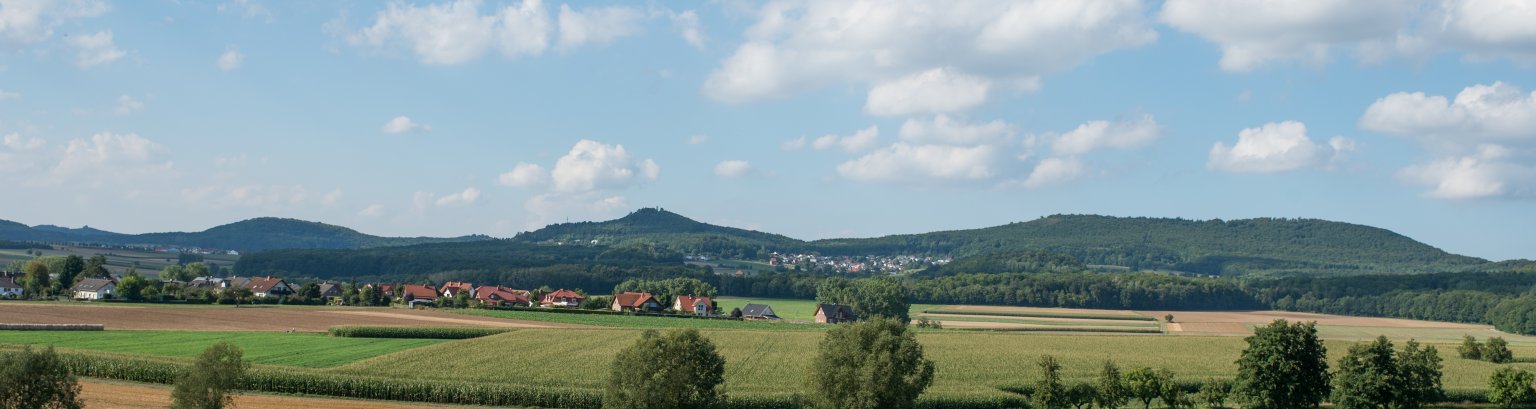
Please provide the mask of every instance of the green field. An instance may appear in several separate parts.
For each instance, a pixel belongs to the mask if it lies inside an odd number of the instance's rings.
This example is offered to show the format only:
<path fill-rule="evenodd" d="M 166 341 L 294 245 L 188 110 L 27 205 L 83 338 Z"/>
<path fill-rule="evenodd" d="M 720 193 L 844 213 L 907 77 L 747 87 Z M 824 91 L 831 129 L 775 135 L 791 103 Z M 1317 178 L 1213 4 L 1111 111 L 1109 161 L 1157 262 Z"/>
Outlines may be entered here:
<path fill-rule="evenodd" d="M 817 331 L 826 329 L 826 325 L 788 322 L 741 321 L 718 319 L 704 319 L 625 315 L 615 314 L 582 314 L 530 311 L 463 309 L 445 309 L 441 311 L 462 314 L 498 318 L 622 328 L 685 328 L 708 329 L 778 330 L 808 330 Z"/>
<path fill-rule="evenodd" d="M 714 298 L 722 315 L 727 314 L 734 308 L 739 308 L 747 303 L 765 304 L 769 305 L 779 317 L 787 320 L 808 321 L 813 321 L 817 303 L 813 300 L 762 298 L 748 298 L 723 296 Z M 924 304 L 913 304 L 909 310 L 914 313 L 929 309 L 936 309 L 943 306 Z"/>
<path fill-rule="evenodd" d="M 942 397 L 1009 396 L 997 388 L 1033 383 L 1038 372 L 1033 362 L 1042 354 L 1054 355 L 1064 366 L 1063 374 L 1069 381 L 1093 379 L 1104 359 L 1112 359 L 1123 368 L 1148 367 L 1172 369 L 1180 380 L 1191 381 L 1233 377 L 1236 369 L 1234 362 L 1246 344 L 1238 337 L 1151 336 L 1097 334 L 1088 339 L 1081 335 L 990 333 L 925 332 L 918 335 L 928 357 L 936 362 L 937 374 L 929 395 Z M 637 330 L 609 329 L 522 329 L 505 334 L 426 347 L 339 367 L 334 370 L 354 374 L 378 373 L 405 365 L 421 369 L 412 373 L 427 379 L 524 383 L 533 385 L 600 388 L 614 354 L 640 336 Z M 786 395 L 803 390 L 804 378 L 822 334 L 817 332 L 704 331 L 727 360 L 725 389 L 733 395 Z M 1445 387 L 1453 389 L 1482 389 L 1497 365 L 1454 358 L 1454 345 L 1436 344 L 1445 359 Z M 1336 361 L 1347 349 L 1349 342 L 1328 341 L 1331 361 Z M 542 368 L 561 367 L 561 371 L 518 371 L 516 376 L 509 376 L 506 368 Z M 1536 356 L 1536 347 L 1515 347 L 1517 357 Z M 1536 364 L 1514 364 L 1518 367 L 1536 370 Z"/>
<path fill-rule="evenodd" d="M 60 348 L 104 351 L 120 353 L 178 357 L 194 357 L 209 345 L 221 340 L 227 341 L 242 348 L 246 360 L 253 363 L 314 368 L 332 367 L 406 350 L 441 343 L 441 340 L 340 338 L 308 333 L 167 331 L 0 331 L 0 344 L 45 346 L 50 345 Z"/>
<path fill-rule="evenodd" d="M 1024 317 L 1006 317 L 1002 316 L 988 317 L 967 317 L 963 316 L 918 314 L 913 317 L 914 319 L 921 318 L 927 318 L 933 320 L 968 322 L 977 322 L 1019 324 L 1051 326 L 1088 327 L 1109 327 L 1148 328 L 1154 329 L 1162 327 L 1160 323 L 1149 321 L 1059 321 L 1032 319 Z"/>

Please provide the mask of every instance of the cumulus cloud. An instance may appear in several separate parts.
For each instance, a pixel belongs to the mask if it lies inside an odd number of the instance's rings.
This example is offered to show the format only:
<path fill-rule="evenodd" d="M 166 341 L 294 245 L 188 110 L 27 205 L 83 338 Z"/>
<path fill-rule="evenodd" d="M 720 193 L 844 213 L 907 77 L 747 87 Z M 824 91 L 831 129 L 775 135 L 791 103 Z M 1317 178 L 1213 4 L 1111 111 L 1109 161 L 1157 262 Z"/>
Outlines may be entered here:
<path fill-rule="evenodd" d="M 641 31 L 639 24 L 645 15 L 639 10 L 622 6 L 612 6 L 579 10 L 573 10 L 567 5 L 561 5 L 558 18 L 560 38 L 557 47 L 566 50 L 589 44 L 606 45 L 619 38 L 635 34 Z"/>
<path fill-rule="evenodd" d="M 659 176 L 660 167 L 651 159 L 637 160 L 630 155 L 622 145 L 611 145 L 589 140 L 581 140 L 564 156 L 559 159 L 550 173 L 553 189 L 560 192 L 581 192 L 594 190 L 623 188 L 642 180 L 654 180 Z"/>
<path fill-rule="evenodd" d="M 241 67 L 244 61 L 246 56 L 234 49 L 230 49 L 220 55 L 216 61 L 216 65 L 220 70 L 227 71 L 232 71 Z"/>
<path fill-rule="evenodd" d="M 1308 135 L 1306 125 L 1296 121 L 1286 121 L 1278 123 L 1267 123 L 1258 128 L 1248 128 L 1240 131 L 1238 143 L 1230 146 L 1223 142 L 1215 142 L 1208 155 L 1207 167 L 1219 171 L 1253 173 L 1271 173 L 1291 171 L 1327 163 L 1333 155 L 1342 153 L 1342 149 L 1352 149 L 1353 142 L 1341 137 L 1336 137 L 1327 144 L 1314 143 Z"/>
<path fill-rule="evenodd" d="M 522 163 L 518 163 L 511 171 L 501 174 L 498 178 L 498 183 L 504 186 L 523 188 L 530 188 L 542 186 L 548 183 L 549 175 L 542 166 L 536 164 Z"/>
<path fill-rule="evenodd" d="M 741 160 L 727 160 L 717 163 L 713 170 L 716 176 L 727 178 L 740 178 L 751 174 L 755 170 L 747 161 Z"/>
<path fill-rule="evenodd" d="M 384 206 L 381 204 L 372 204 L 359 210 L 356 215 L 369 218 L 376 218 L 384 215 Z"/>
<path fill-rule="evenodd" d="M 1095 150 L 1107 148 L 1116 149 L 1129 149 L 1143 147 L 1155 141 L 1159 137 L 1160 127 L 1151 115 L 1147 115 L 1134 120 L 1113 122 L 1100 120 L 1087 122 L 1055 139 L 1052 150 L 1059 155 L 1081 155 Z"/>
<path fill-rule="evenodd" d="M 8 1 L 0 9 L 0 40 L 16 45 L 22 46 L 42 42 L 52 37 L 55 28 L 69 20 L 99 16 L 110 9 L 108 3 L 92 0 L 76 0 L 72 1 Z"/>
<path fill-rule="evenodd" d="M 1080 178 L 1086 171 L 1086 167 L 1081 161 L 1074 157 L 1053 157 L 1041 160 L 1034 168 L 1022 185 L 1028 188 L 1036 188 L 1062 184 Z"/>
<path fill-rule="evenodd" d="M 488 14 L 481 15 L 481 0 L 458 0 L 453 2 L 423 6 L 393 2 L 384 10 L 378 13 L 373 25 L 348 35 L 345 40 L 352 45 L 380 49 L 403 47 L 408 49 L 426 64 L 453 65 L 477 59 L 491 49 L 499 50 L 503 56 L 509 58 L 525 55 L 540 55 L 547 49 L 553 25 L 541 0 L 527 0 L 500 8 Z"/>
<path fill-rule="evenodd" d="M 1531 157 L 1536 154 L 1536 93 L 1527 93 L 1517 86 L 1500 82 L 1489 85 L 1475 85 L 1464 88 L 1454 98 L 1406 92 L 1394 93 L 1375 101 L 1360 119 L 1359 126 L 1364 129 L 1419 141 L 1436 159 L 1403 169 L 1398 176 L 1407 183 L 1432 187 L 1425 195 L 1431 197 L 1453 199 L 1530 196 L 1536 185 L 1536 165 L 1532 164 Z"/>
<path fill-rule="evenodd" d="M 440 207 L 466 205 L 475 203 L 481 194 L 480 190 L 474 187 L 469 187 L 460 192 L 446 195 L 435 199 L 434 204 Z"/>
<path fill-rule="evenodd" d="M 872 86 L 867 96 L 865 111 L 873 115 L 888 116 L 899 116 L 920 113 L 941 113 L 962 111 L 984 103 L 991 85 L 988 79 L 957 73 L 945 68 L 938 68 Z"/>
<path fill-rule="evenodd" d="M 145 108 L 145 103 L 135 99 L 128 95 L 121 95 L 118 99 L 118 104 L 113 111 L 116 115 L 124 116 L 143 111 Z"/>
<path fill-rule="evenodd" d="M 879 133 L 878 126 L 873 126 L 856 131 L 853 135 L 842 136 L 833 134 L 825 135 L 814 140 L 810 145 L 817 150 L 824 150 L 838 148 L 847 152 L 858 152 L 870 149 L 877 144 Z M 804 145 L 803 141 L 800 146 Z"/>
<path fill-rule="evenodd" d="M 121 134 L 103 132 L 92 135 L 89 139 L 79 138 L 71 140 L 64 148 L 62 156 L 53 170 L 55 175 L 66 180 L 84 180 L 89 182 L 100 183 L 109 179 L 120 179 L 144 176 L 169 170 L 173 164 L 169 161 L 160 161 L 159 159 L 164 150 L 161 145 L 133 133 Z"/>
<path fill-rule="evenodd" d="M 322 196 L 320 203 L 325 206 L 331 206 L 336 204 L 340 201 L 343 196 L 343 192 L 339 189 L 334 189 Z"/>
<path fill-rule="evenodd" d="M 705 143 L 709 140 L 709 136 L 700 134 L 701 135 L 694 135 L 689 137 L 688 143 L 692 145 L 697 145 Z"/>
<path fill-rule="evenodd" d="M 381 131 L 390 134 L 399 134 L 430 130 L 432 128 L 415 122 L 406 116 L 397 116 L 389 121 L 381 127 Z"/>
<path fill-rule="evenodd" d="M 793 139 L 783 142 L 780 146 L 782 150 L 800 150 L 806 147 L 808 143 L 808 138 L 803 136 Z"/>
<path fill-rule="evenodd" d="M 248 18 L 264 18 L 270 22 L 274 15 L 266 6 L 259 2 L 252 0 L 233 0 L 233 1 L 222 3 L 217 6 L 216 10 L 221 13 L 237 13 Z"/>
<path fill-rule="evenodd" d="M 854 181 L 922 185 L 961 181 L 980 181 L 990 179 L 995 175 L 994 164 L 997 155 L 993 147 L 985 145 L 967 147 L 938 145 L 915 145 L 900 142 L 838 165 L 836 169 L 839 176 Z"/>
<path fill-rule="evenodd" d="M 90 34 L 73 36 L 69 38 L 69 43 L 78 50 L 77 59 L 77 65 L 83 68 L 87 68 L 98 65 L 112 62 L 126 55 L 126 52 L 116 48 L 112 31 L 108 30 Z"/>
<path fill-rule="evenodd" d="M 743 103 L 785 96 L 826 86 L 846 83 L 883 86 L 880 94 L 871 93 L 870 112 L 904 111 L 929 112 L 959 109 L 981 103 L 990 84 L 1025 89 L 1037 86 L 1038 76 L 1070 68 L 1106 52 L 1153 43 L 1158 35 L 1148 24 L 1142 2 L 1136 0 L 1022 1 L 937 6 L 923 1 L 854 1 L 842 2 L 785 0 L 768 2 L 755 11 L 756 23 L 746 30 L 743 42 L 707 78 L 701 92 L 718 102 Z M 901 100 L 905 93 L 942 93 L 951 98 L 941 102 Z M 933 72 L 938 81 L 907 80 L 905 87 L 901 79 Z M 944 67 L 934 67 L 934 61 L 945 61 Z"/>
<path fill-rule="evenodd" d="M 900 140 L 916 143 L 932 143 L 956 145 L 995 144 L 1007 143 L 1012 140 L 1017 132 L 1017 127 L 1000 120 L 972 124 L 940 114 L 936 116 L 932 120 L 910 119 L 904 122 L 899 132 Z"/>
<path fill-rule="evenodd" d="M 694 10 L 687 10 L 682 12 L 673 12 L 668 14 L 673 23 L 677 28 L 684 41 L 696 48 L 703 49 L 705 44 L 706 38 L 701 29 L 699 17 Z"/>

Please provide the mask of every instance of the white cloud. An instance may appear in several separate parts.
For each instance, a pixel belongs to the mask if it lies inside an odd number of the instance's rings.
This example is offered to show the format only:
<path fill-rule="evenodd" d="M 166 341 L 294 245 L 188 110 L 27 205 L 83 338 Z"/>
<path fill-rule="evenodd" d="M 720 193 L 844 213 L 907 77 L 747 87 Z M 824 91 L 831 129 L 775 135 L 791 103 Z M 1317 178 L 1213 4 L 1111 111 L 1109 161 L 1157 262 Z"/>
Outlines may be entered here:
<path fill-rule="evenodd" d="M 920 113 L 941 113 L 962 111 L 979 105 L 986 101 L 991 84 L 988 79 L 958 73 L 946 68 L 938 68 L 906 76 L 889 82 L 878 84 L 869 90 L 865 107 L 865 112 L 875 115 L 886 116 L 899 116 Z"/>
<path fill-rule="evenodd" d="M 1441 7 L 1431 10 L 1420 26 L 1425 41 L 1443 49 L 1461 50 L 1474 59 L 1490 60 L 1504 57 L 1526 66 L 1536 66 L 1536 26 L 1530 23 L 1536 20 L 1536 6 L 1525 0 L 1448 0 L 1439 3 Z"/>
<path fill-rule="evenodd" d="M 216 8 L 219 13 L 237 12 L 248 18 L 264 18 L 270 22 L 275 15 L 261 3 L 251 0 L 234 0 L 232 1 L 219 4 Z"/>
<path fill-rule="evenodd" d="M 0 8 L 0 39 L 15 45 L 27 45 L 42 42 L 52 37 L 55 28 L 66 21 L 79 18 L 96 17 L 111 9 L 107 3 L 100 1 L 80 0 L 66 1 L 32 0 L 12 0 L 4 3 Z"/>
<path fill-rule="evenodd" d="M 19 93 L 10 91 L 0 90 L 0 101 L 6 101 L 19 99 L 23 96 Z"/>
<path fill-rule="evenodd" d="M 915 145 L 899 142 L 892 145 L 838 165 L 836 171 L 841 177 L 854 181 L 925 185 L 949 182 L 978 181 L 989 179 L 995 175 L 994 163 L 996 158 L 995 149 L 986 145 L 963 147 L 940 145 Z"/>
<path fill-rule="evenodd" d="M 1022 185 L 1028 188 L 1036 188 L 1061 184 L 1080 178 L 1086 171 L 1086 167 L 1081 161 L 1074 157 L 1054 157 L 1041 160 L 1031 172 Z"/>
<path fill-rule="evenodd" d="M 86 68 L 115 61 L 127 53 L 116 48 L 112 31 L 108 30 L 91 34 L 73 36 L 68 39 L 69 43 L 78 49 L 77 64 L 82 68 Z"/>
<path fill-rule="evenodd" d="M 216 61 L 216 66 L 223 71 L 231 71 L 240 68 L 246 56 L 234 49 L 230 49 L 220 55 Z"/>
<path fill-rule="evenodd" d="M 397 116 L 389 121 L 381 127 L 381 131 L 390 134 L 399 134 L 423 131 L 431 131 L 430 127 L 415 122 L 406 116 Z"/>
<path fill-rule="evenodd" d="M 930 121 L 909 118 L 901 127 L 899 133 L 901 140 L 914 143 L 930 143 L 960 145 L 993 144 L 1005 143 L 1013 139 L 1017 132 L 1016 127 L 1000 120 L 994 120 L 990 122 L 971 124 L 940 114 Z"/>
<path fill-rule="evenodd" d="M 47 145 L 46 141 L 33 137 L 25 137 L 17 133 L 9 133 L 0 138 L 0 180 L 9 180 L 12 176 L 20 178 L 28 178 L 35 174 L 32 170 L 39 168 L 44 161 L 40 151 Z"/>
<path fill-rule="evenodd" d="M 800 150 L 806 147 L 808 142 L 806 136 L 801 136 L 801 137 L 783 142 L 780 147 L 783 150 L 789 151 L 794 150 Z"/>
<path fill-rule="evenodd" d="M 1230 172 L 1261 173 L 1271 173 L 1291 171 L 1317 165 L 1325 165 L 1333 155 L 1341 153 L 1340 149 L 1353 149 L 1353 142 L 1341 137 L 1335 137 L 1326 145 L 1314 143 L 1308 136 L 1305 124 L 1293 120 L 1277 123 L 1267 123 L 1258 128 L 1248 128 L 1240 131 L 1238 142 L 1230 147 L 1222 142 L 1215 143 L 1209 152 L 1207 167 L 1214 170 Z"/>
<path fill-rule="evenodd" d="M 1536 168 L 1508 162 L 1509 150 L 1495 145 L 1483 145 L 1477 153 L 1471 155 L 1439 158 L 1429 163 L 1411 166 L 1399 171 L 1398 176 L 1407 183 L 1428 186 L 1433 188 L 1424 194 L 1430 197 L 1449 199 L 1469 199 L 1508 196 L 1520 197 L 1536 195 Z"/>
<path fill-rule="evenodd" d="M 747 161 L 741 160 L 726 160 L 718 163 L 714 168 L 714 175 L 726 178 L 737 178 L 749 175 L 755 170 Z"/>
<path fill-rule="evenodd" d="M 635 34 L 640 32 L 639 22 L 646 16 L 640 11 L 631 7 L 615 6 L 574 10 L 567 5 L 562 4 L 558 15 L 560 36 L 557 47 L 563 50 L 567 50 L 589 44 L 598 45 L 606 45 L 619 38 Z"/>
<path fill-rule="evenodd" d="M 1024 90 L 1038 85 L 1038 76 L 1071 68 L 1097 55 L 1119 49 L 1154 43 L 1158 34 L 1148 25 L 1143 3 L 1136 0 L 1111 0 L 986 2 L 942 5 L 912 0 L 819 1 L 783 0 L 768 2 L 755 11 L 756 22 L 744 32 L 744 41 L 706 80 L 701 92 L 713 99 L 734 104 L 786 96 L 826 86 L 845 83 L 874 85 L 933 70 L 935 61 L 945 61 L 944 69 Z M 926 111 L 975 104 L 972 97 L 948 102 L 949 106 L 916 106 Z"/>
<path fill-rule="evenodd" d="M 476 202 L 481 193 L 479 189 L 473 187 L 469 187 L 461 192 L 447 195 L 437 198 L 434 202 L 436 206 L 442 207 L 464 205 L 472 204 Z"/>
<path fill-rule="evenodd" d="M 1443 96 L 1430 96 L 1420 92 L 1391 94 L 1374 102 L 1359 121 L 1359 125 L 1365 129 L 1394 135 L 1420 138 L 1426 140 L 1474 145 L 1482 142 L 1519 140 L 1536 141 L 1536 92 L 1525 93 L 1520 87 L 1496 81 L 1493 85 L 1477 85 L 1466 87 L 1452 101 Z"/>
<path fill-rule="evenodd" d="M 1146 146 L 1157 139 L 1160 133 L 1160 127 L 1151 115 L 1147 115 L 1135 120 L 1111 122 L 1100 120 L 1092 121 L 1082 124 L 1075 129 L 1056 138 L 1052 150 L 1058 155 L 1081 155 L 1095 150 L 1107 148 L 1118 149 L 1131 149 Z"/>
<path fill-rule="evenodd" d="M 181 193 L 181 200 L 189 206 L 200 208 L 251 208 L 273 210 L 300 208 L 316 202 L 303 185 L 234 185 L 216 184 L 193 188 L 183 189 Z"/>
<path fill-rule="evenodd" d="M 1449 199 L 1465 199 L 1489 197 L 1530 197 L 1536 186 L 1536 167 L 1530 160 L 1536 152 L 1536 93 L 1527 93 L 1515 85 L 1496 82 L 1491 85 L 1474 85 L 1465 88 L 1452 99 L 1420 93 L 1395 93 L 1379 99 L 1368 108 L 1358 123 L 1363 129 L 1417 140 L 1436 158 L 1427 163 L 1412 166 L 1399 171 L 1399 178 L 1408 183 L 1432 187 L 1426 196 Z"/>
<path fill-rule="evenodd" d="M 704 49 L 706 38 L 701 29 L 698 14 L 693 10 L 687 10 L 680 13 L 672 12 L 668 14 L 674 25 L 679 31 L 683 39 L 690 45 L 699 49 Z"/>
<path fill-rule="evenodd" d="M 655 180 L 659 175 L 660 167 L 651 159 L 637 160 L 630 155 L 622 145 L 611 145 L 589 140 L 581 140 L 564 156 L 558 160 L 550 173 L 553 189 L 558 192 L 582 192 L 603 189 L 614 189 L 625 188 L 636 182 L 643 180 Z"/>
<path fill-rule="evenodd" d="M 332 206 L 336 204 L 340 201 L 343 196 L 343 192 L 339 189 L 335 189 L 325 194 L 321 199 L 320 203 L 325 206 Z"/>
<path fill-rule="evenodd" d="M 501 174 L 498 178 L 498 183 L 504 186 L 523 188 L 531 188 L 545 185 L 548 181 L 549 176 L 542 166 L 535 164 L 523 163 L 519 163 L 511 171 Z"/>
<path fill-rule="evenodd" d="M 421 7 L 411 4 L 391 3 L 386 10 L 379 12 L 373 25 L 348 35 L 347 42 L 355 46 L 365 46 L 380 49 L 405 46 L 425 64 L 453 65 L 475 60 L 492 48 L 499 49 L 503 56 L 510 58 L 522 55 L 540 55 L 547 49 L 553 26 L 541 0 L 527 0 L 495 10 L 493 14 L 480 15 L 480 0 L 458 0 L 451 3 L 435 4 Z"/>
<path fill-rule="evenodd" d="M 172 166 L 171 161 L 159 161 L 163 149 L 161 145 L 132 133 L 126 134 L 116 134 L 108 132 L 93 134 L 89 139 L 76 138 L 72 140 L 65 146 L 62 156 L 53 170 L 54 175 L 62 181 L 81 181 L 94 184 L 100 184 L 107 180 L 116 180 L 140 178 L 169 171 Z"/>
<path fill-rule="evenodd" d="M 825 150 L 833 148 L 839 148 L 847 152 L 858 152 L 867 150 L 874 147 L 877 144 L 879 135 L 878 126 L 873 126 L 856 131 L 853 135 L 844 136 L 828 134 L 816 139 L 810 145 L 817 150 Z"/>
<path fill-rule="evenodd" d="M 700 134 L 701 135 L 694 135 L 688 138 L 688 143 L 692 145 L 697 145 L 705 143 L 709 140 L 709 136 Z"/>
<path fill-rule="evenodd" d="M 117 115 L 124 116 L 143 111 L 145 108 L 145 103 L 135 99 L 127 95 L 121 95 L 118 99 L 118 105 L 115 107 L 113 112 Z"/>
<path fill-rule="evenodd" d="M 376 218 L 384 215 L 384 206 L 381 204 L 372 204 L 357 211 L 357 215 L 370 218 Z"/>

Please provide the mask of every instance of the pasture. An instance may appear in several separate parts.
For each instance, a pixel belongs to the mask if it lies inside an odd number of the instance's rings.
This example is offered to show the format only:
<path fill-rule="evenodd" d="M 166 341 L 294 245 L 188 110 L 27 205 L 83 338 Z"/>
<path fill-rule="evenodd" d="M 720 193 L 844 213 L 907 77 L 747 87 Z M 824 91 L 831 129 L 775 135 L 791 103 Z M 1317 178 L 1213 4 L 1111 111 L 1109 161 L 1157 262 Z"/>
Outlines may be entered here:
<path fill-rule="evenodd" d="M 107 330 L 264 331 L 324 332 L 333 326 L 346 325 L 388 326 L 392 325 L 530 327 L 534 328 L 573 327 L 579 325 L 475 317 L 430 310 L 415 310 L 378 307 L 270 306 L 262 307 L 190 304 L 65 303 L 0 301 L 0 321 L 7 323 L 38 324 L 104 324 Z"/>

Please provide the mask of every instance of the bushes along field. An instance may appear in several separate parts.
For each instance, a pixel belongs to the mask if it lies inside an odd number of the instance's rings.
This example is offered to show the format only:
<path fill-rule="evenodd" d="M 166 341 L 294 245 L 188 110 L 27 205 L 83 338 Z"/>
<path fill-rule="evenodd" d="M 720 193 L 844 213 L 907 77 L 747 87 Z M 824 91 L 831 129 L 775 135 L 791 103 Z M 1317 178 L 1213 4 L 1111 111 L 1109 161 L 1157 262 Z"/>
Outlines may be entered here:
<path fill-rule="evenodd" d="M 339 326 L 330 328 L 328 332 L 331 337 L 356 338 L 393 338 L 416 339 L 444 339 L 451 340 L 476 338 L 504 333 L 513 330 L 505 328 L 462 327 L 409 327 L 387 326 Z"/>

